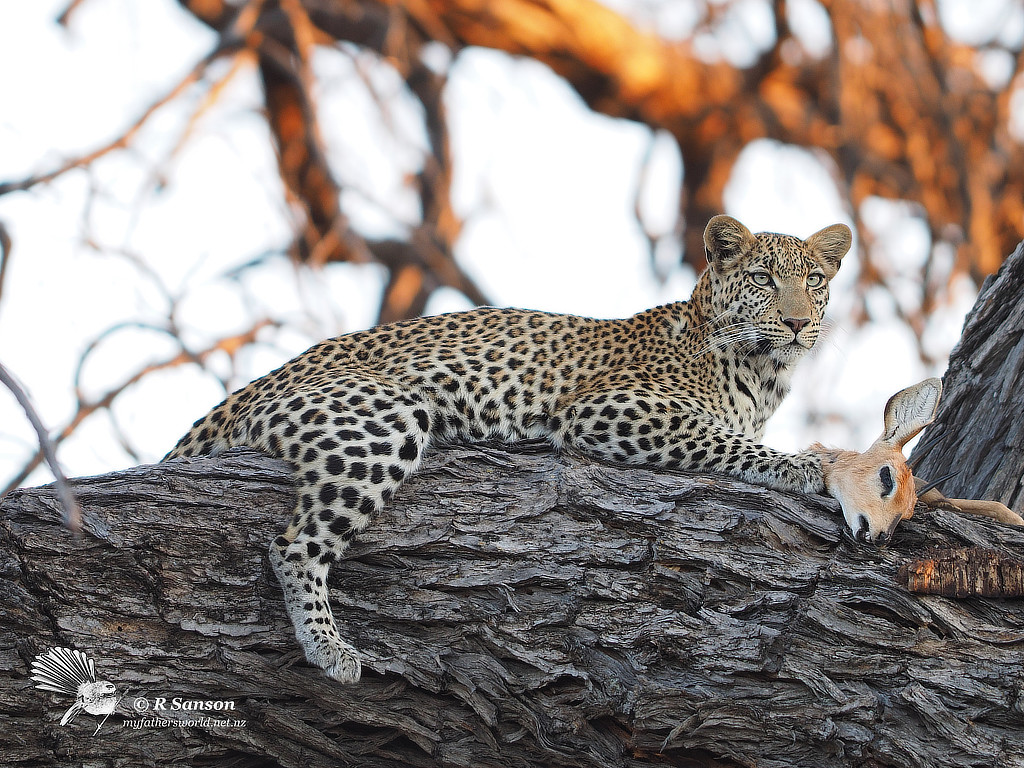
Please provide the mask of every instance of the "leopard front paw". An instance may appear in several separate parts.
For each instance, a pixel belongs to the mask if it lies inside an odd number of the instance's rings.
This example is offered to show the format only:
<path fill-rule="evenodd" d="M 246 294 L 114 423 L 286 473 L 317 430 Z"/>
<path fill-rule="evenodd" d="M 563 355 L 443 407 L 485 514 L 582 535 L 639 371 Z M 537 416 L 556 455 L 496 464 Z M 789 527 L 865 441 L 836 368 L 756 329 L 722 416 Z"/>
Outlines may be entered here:
<path fill-rule="evenodd" d="M 336 633 L 329 631 L 297 631 L 297 638 L 309 663 L 322 669 L 328 677 L 342 683 L 357 683 L 361 676 L 361 665 L 356 648 L 343 641 Z"/>
<path fill-rule="evenodd" d="M 358 682 L 361 677 L 361 664 L 354 649 L 348 647 L 346 651 L 336 652 L 332 663 L 322 666 L 327 676 L 339 682 L 348 684 Z"/>

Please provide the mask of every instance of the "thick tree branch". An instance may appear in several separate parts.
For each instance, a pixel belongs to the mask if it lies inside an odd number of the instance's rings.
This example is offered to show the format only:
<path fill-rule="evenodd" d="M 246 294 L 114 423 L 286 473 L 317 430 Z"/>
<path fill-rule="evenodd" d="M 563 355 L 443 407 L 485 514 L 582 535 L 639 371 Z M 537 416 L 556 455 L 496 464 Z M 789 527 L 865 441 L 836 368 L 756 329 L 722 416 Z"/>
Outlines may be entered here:
<path fill-rule="evenodd" d="M 941 488 L 949 496 L 998 500 L 1018 512 L 1024 510 L 1024 479 L 1020 470 L 1024 463 L 1024 421 L 1020 418 L 1024 405 L 1024 302 L 1024 246 L 1023 242 L 1006 260 L 999 272 L 985 283 L 972 311 L 968 314 L 960 341 L 951 353 L 949 366 L 942 380 L 946 395 L 940 405 L 935 421 L 925 433 L 913 457 L 918 475 L 937 478 L 956 472 Z"/>
<path fill-rule="evenodd" d="M 1009 765 L 1024 760 L 1019 702 L 1023 623 L 1014 603 L 913 596 L 896 583 L 898 566 L 930 547 L 968 540 L 1008 553 L 1024 545 L 1022 531 L 940 512 L 919 514 L 886 550 L 854 546 L 841 533 L 841 517 L 832 501 L 781 494 L 719 478 L 607 467 L 549 453 L 517 454 L 483 448 L 438 452 L 332 573 L 332 599 L 339 624 L 365 655 L 364 679 L 354 687 L 339 686 L 302 661 L 264 552 L 284 524 L 294 499 L 283 466 L 252 453 L 175 462 L 79 481 L 85 534 L 78 544 L 61 530 L 52 489 L 20 491 L 4 502 L 0 539 L 0 678 L 0 751 L 18 764 L 38 766 L 97 761 L 116 766 L 180 761 L 190 754 L 219 765 L 412 766 L 830 766 Z M 245 728 L 125 728 L 120 708 L 97 738 L 89 737 L 97 720 L 84 714 L 67 727 L 57 723 L 69 700 L 32 689 L 26 676 L 33 657 L 56 645 L 79 647 L 96 660 L 100 675 L 131 695 L 233 700 Z"/>

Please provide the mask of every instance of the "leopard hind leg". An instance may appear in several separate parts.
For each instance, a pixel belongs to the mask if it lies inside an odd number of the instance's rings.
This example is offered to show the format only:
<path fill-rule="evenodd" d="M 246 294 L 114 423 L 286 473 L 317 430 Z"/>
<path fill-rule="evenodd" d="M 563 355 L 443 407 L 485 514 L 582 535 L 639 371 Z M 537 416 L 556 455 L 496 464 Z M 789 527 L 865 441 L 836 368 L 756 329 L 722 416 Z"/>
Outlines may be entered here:
<path fill-rule="evenodd" d="M 328 395 L 319 392 L 288 397 L 284 418 L 268 420 L 265 431 L 265 447 L 293 464 L 298 501 L 289 528 L 270 545 L 270 562 L 283 590 L 286 607 L 307 660 L 340 682 L 356 682 L 362 675 L 358 651 L 342 638 L 330 607 L 327 580 L 331 564 L 345 553 L 356 534 L 365 528 L 403 482 L 418 467 L 430 437 L 430 411 L 419 398 L 375 381 L 352 381 Z"/>

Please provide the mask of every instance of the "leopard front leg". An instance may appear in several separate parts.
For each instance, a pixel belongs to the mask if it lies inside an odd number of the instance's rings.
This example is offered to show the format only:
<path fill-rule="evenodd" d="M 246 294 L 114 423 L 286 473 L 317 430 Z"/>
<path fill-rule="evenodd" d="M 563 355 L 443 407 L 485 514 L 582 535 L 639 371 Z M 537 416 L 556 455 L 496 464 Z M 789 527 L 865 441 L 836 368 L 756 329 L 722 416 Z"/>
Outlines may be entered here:
<path fill-rule="evenodd" d="M 562 424 L 559 436 L 562 444 L 601 460 L 620 463 L 724 474 L 752 483 L 775 489 L 805 493 L 826 493 L 820 454 L 812 450 L 789 454 L 773 449 L 734 431 L 682 401 L 641 392 L 619 391 L 589 395 L 574 402 Z"/>
<path fill-rule="evenodd" d="M 269 559 L 283 591 L 286 609 L 295 629 L 296 637 L 310 663 L 323 669 L 329 677 L 344 683 L 357 682 L 361 675 L 361 666 L 356 649 L 340 637 L 330 606 L 327 585 L 329 566 L 318 558 L 312 559 L 303 550 L 313 543 L 312 539 L 306 542 L 289 540 L 288 534 L 296 535 L 290 528 L 288 533 L 277 537 L 270 547 Z M 335 554 L 340 557 L 346 546 L 336 546 Z"/>
<path fill-rule="evenodd" d="M 272 542 L 268 558 L 283 590 L 286 608 L 307 660 L 340 682 L 356 682 L 361 676 L 361 664 L 356 649 L 341 637 L 330 607 L 327 579 L 331 564 L 345 553 L 356 534 L 368 526 L 373 516 L 389 501 L 403 481 L 417 469 L 430 435 L 429 410 L 415 397 L 377 382 L 354 380 L 334 392 L 295 395 L 256 425 L 247 424 L 248 433 L 258 432 L 257 446 L 288 461 L 293 468 L 298 502 L 289 528 Z"/>

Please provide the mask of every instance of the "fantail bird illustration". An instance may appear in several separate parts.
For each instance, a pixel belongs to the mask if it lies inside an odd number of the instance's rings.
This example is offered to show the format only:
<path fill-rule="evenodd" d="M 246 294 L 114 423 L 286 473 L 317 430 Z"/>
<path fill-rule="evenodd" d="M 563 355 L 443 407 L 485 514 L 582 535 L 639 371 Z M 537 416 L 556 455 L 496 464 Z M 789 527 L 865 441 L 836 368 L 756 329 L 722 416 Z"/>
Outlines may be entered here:
<path fill-rule="evenodd" d="M 41 690 L 67 694 L 75 697 L 75 702 L 62 717 L 59 725 L 64 726 L 84 710 L 89 714 L 106 716 L 112 713 L 118 702 L 116 687 L 108 681 L 97 680 L 93 661 L 80 651 L 66 648 L 54 648 L 36 657 L 31 668 L 31 678 L 37 683 L 36 687 Z"/>

